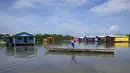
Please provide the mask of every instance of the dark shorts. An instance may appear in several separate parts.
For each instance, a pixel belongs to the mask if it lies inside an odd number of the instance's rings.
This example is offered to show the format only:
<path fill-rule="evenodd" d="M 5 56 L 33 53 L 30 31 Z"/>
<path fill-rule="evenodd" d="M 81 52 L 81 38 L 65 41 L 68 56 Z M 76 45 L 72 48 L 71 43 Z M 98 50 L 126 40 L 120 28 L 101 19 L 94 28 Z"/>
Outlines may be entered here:
<path fill-rule="evenodd" d="M 75 47 L 75 43 L 71 42 L 72 47 Z"/>

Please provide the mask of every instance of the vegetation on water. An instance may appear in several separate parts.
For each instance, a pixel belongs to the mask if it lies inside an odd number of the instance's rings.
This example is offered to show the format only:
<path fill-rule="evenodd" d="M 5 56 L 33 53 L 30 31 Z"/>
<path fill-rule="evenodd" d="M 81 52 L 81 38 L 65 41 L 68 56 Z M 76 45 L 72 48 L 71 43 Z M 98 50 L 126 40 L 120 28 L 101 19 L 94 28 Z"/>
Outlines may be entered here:
<path fill-rule="evenodd" d="M 0 34 L 0 39 L 5 39 L 6 36 L 10 36 L 10 34 Z"/>
<path fill-rule="evenodd" d="M 36 40 L 37 41 L 42 41 L 44 39 L 42 38 L 53 37 L 54 39 L 55 40 L 70 40 L 74 37 L 72 36 L 67 35 L 55 34 L 35 34 Z"/>
<path fill-rule="evenodd" d="M 9 36 L 11 35 L 7 34 L 0 34 L 0 46 L 3 46 L 5 44 L 5 40 L 6 38 L 4 37 Z"/>
<path fill-rule="evenodd" d="M 70 40 L 74 37 L 73 36 L 67 35 L 55 34 L 34 34 L 34 35 L 36 39 L 36 41 L 43 41 L 43 38 L 52 37 L 56 40 Z M 0 34 L 0 39 L 6 39 L 4 38 L 10 36 L 10 34 L 9 34 Z"/>
<path fill-rule="evenodd" d="M 130 34 L 128 34 L 126 35 L 130 37 Z"/>

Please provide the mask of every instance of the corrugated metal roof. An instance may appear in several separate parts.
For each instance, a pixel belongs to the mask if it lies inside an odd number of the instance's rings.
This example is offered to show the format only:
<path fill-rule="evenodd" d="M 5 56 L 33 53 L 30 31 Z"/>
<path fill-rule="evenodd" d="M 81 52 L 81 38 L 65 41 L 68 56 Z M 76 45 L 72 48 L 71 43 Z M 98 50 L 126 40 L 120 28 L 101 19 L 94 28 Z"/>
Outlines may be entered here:
<path fill-rule="evenodd" d="M 97 36 L 85 36 L 91 38 L 95 38 Z"/>
<path fill-rule="evenodd" d="M 22 32 L 14 35 L 12 36 L 33 36 L 33 35 L 26 32 Z"/>
<path fill-rule="evenodd" d="M 102 37 L 100 38 L 108 36 L 113 37 L 129 37 L 126 35 L 100 35 L 97 37 Z M 96 36 L 85 36 L 91 38 L 95 38 Z M 80 38 L 85 38 L 83 37 L 77 37 Z"/>
<path fill-rule="evenodd" d="M 107 37 L 103 35 L 101 36 L 97 36 L 100 37 Z"/>
<path fill-rule="evenodd" d="M 123 35 L 108 35 L 111 37 L 127 37 L 129 36 Z"/>
<path fill-rule="evenodd" d="M 85 38 L 83 37 L 77 37 L 80 38 Z"/>

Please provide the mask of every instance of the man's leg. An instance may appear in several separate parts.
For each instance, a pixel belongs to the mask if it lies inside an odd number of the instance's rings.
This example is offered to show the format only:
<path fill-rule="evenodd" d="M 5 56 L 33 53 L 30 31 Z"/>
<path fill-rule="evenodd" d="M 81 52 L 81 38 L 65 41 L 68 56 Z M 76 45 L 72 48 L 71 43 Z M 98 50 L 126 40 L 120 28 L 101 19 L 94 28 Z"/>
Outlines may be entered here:
<path fill-rule="evenodd" d="M 74 49 L 74 43 L 72 41 L 71 45 Z"/>
<path fill-rule="evenodd" d="M 73 48 L 75 48 L 75 44 L 73 42 Z"/>

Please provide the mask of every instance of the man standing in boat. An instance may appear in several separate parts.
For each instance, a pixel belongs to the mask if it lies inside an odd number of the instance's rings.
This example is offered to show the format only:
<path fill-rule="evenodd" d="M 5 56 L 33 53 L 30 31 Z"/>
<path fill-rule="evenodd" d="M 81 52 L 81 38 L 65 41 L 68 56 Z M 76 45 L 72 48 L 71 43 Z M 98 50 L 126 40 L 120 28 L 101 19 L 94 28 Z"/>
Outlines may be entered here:
<path fill-rule="evenodd" d="M 75 44 L 77 40 L 77 38 L 75 36 L 71 42 L 71 46 L 74 48 L 75 48 Z"/>
<path fill-rule="evenodd" d="M 71 42 L 71 46 L 74 48 L 75 48 L 75 44 L 77 40 L 77 38 L 75 36 Z M 72 61 L 77 64 L 74 53 L 72 56 Z"/>

